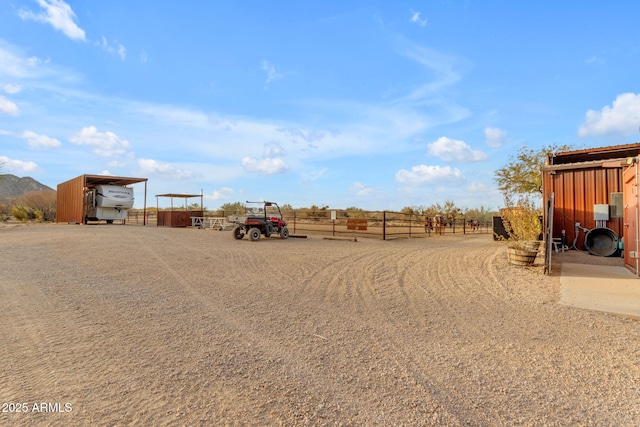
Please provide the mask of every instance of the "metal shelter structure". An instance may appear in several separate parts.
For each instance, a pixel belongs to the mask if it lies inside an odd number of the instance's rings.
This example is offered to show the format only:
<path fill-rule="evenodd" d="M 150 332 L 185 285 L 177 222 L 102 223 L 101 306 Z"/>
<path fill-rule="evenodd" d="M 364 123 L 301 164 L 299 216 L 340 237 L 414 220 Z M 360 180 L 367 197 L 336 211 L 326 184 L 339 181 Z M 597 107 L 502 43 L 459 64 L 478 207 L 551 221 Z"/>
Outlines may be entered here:
<path fill-rule="evenodd" d="M 639 258 L 640 248 L 640 239 L 638 227 L 639 208 L 638 197 L 640 143 L 603 147 L 556 153 L 551 153 L 542 169 L 543 185 L 543 197 L 546 204 L 553 197 L 552 212 L 545 212 L 546 221 L 550 238 L 563 241 L 570 249 L 587 250 L 592 253 L 597 252 L 605 256 L 618 250 L 618 241 L 623 241 L 625 265 L 638 276 L 640 272 Z"/>
<path fill-rule="evenodd" d="M 85 174 L 57 185 L 56 206 L 56 223 L 67 223 L 84 224 L 86 212 L 86 200 L 85 193 L 98 185 L 106 185 L 129 186 L 138 183 L 144 182 L 144 219 L 143 224 L 146 225 L 146 214 L 147 178 L 140 178 L 100 175 L 95 175 Z"/>
<path fill-rule="evenodd" d="M 203 194 L 168 193 L 156 195 L 157 207 L 157 226 L 178 227 L 186 227 L 192 225 L 191 217 L 202 217 L 204 212 L 203 203 Z M 188 199 L 198 197 L 200 198 L 200 211 L 191 211 L 187 210 L 188 204 Z M 170 210 L 165 210 L 161 211 L 159 207 L 159 197 L 166 197 L 170 198 L 171 207 Z M 174 198 L 184 199 L 184 210 L 174 208 Z"/>

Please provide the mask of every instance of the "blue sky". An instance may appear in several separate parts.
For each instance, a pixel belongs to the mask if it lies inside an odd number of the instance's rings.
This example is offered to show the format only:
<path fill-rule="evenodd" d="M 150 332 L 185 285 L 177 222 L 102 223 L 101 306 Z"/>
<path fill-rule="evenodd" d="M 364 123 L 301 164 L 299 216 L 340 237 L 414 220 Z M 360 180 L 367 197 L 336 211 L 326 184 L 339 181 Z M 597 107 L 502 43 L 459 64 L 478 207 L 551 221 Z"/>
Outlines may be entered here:
<path fill-rule="evenodd" d="M 211 209 L 238 201 L 267 199 L 300 207 L 323 204 L 333 208 L 359 207 L 369 210 L 390 210 L 454 201 L 459 207 L 497 209 L 503 202 L 494 182 L 494 171 L 506 164 L 522 145 L 535 149 L 555 143 L 584 148 L 632 143 L 640 140 L 640 37 L 637 30 L 640 5 L 637 1 L 543 1 L 539 2 L 487 1 L 262 1 L 224 2 L 0 0 L 0 161 L 5 162 L 1 172 L 32 177 L 51 187 L 85 173 L 148 178 L 148 204 L 155 206 L 155 193 L 205 193 L 205 206 Z M 143 186 L 137 185 L 137 206 L 141 206 Z"/>

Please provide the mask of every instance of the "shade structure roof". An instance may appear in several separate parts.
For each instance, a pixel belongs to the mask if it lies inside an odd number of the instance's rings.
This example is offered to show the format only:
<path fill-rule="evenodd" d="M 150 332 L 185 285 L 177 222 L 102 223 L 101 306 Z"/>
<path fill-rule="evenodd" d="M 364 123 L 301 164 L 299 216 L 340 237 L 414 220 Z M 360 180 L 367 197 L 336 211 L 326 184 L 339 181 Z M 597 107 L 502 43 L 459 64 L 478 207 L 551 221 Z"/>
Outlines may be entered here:
<path fill-rule="evenodd" d="M 566 164 L 604 160 L 629 157 L 637 157 L 640 153 L 640 143 L 633 143 L 631 144 L 594 148 L 555 153 L 549 156 L 549 164 L 553 165 Z"/>
<path fill-rule="evenodd" d="M 201 194 L 193 194 L 173 193 L 168 193 L 166 194 L 159 194 L 155 196 L 158 197 L 162 197 L 181 198 L 186 198 L 201 197 Z"/>
<path fill-rule="evenodd" d="M 85 181 L 85 186 L 92 187 L 98 185 L 116 185 L 121 186 L 130 185 L 142 182 L 148 181 L 147 178 L 120 177 L 116 176 L 96 175 L 90 175 L 84 174 Z"/>

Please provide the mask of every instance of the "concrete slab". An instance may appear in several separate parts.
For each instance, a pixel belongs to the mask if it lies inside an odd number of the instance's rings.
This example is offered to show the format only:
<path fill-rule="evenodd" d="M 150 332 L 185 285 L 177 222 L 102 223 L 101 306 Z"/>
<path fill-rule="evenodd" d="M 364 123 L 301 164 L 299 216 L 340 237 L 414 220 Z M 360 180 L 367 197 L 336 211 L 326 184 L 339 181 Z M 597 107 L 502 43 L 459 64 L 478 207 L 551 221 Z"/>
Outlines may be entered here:
<path fill-rule="evenodd" d="M 560 296 L 560 303 L 565 305 L 606 312 L 633 318 L 640 319 L 640 280 L 625 267 L 564 263 L 562 265 L 560 281 L 561 285 Z"/>

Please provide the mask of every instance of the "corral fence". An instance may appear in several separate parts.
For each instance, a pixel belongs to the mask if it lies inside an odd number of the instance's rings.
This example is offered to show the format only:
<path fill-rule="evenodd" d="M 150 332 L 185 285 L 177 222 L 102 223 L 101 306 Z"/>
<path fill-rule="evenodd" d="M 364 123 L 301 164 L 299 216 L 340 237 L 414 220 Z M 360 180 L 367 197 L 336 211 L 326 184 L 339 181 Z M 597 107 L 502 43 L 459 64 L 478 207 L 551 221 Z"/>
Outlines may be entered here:
<path fill-rule="evenodd" d="M 288 210 L 283 212 L 283 217 L 288 223 L 289 230 L 291 235 L 312 234 L 340 237 L 365 237 L 386 240 L 402 238 L 422 238 L 441 235 L 493 234 L 492 220 L 479 220 L 461 217 L 436 224 L 433 217 L 411 213 L 384 211 L 375 212 L 340 210 Z M 217 210 L 211 211 L 205 210 L 204 218 L 227 218 L 231 215 L 244 214 L 240 212 Z M 143 211 L 131 210 L 127 222 L 143 224 Z M 147 225 L 153 225 L 157 224 L 157 214 L 153 211 L 147 211 Z M 231 228 L 232 224 L 227 224 L 227 229 Z"/>
<path fill-rule="evenodd" d="M 487 221 L 472 220 L 461 217 L 447 222 L 439 226 L 434 223 L 433 219 L 427 216 L 410 213 L 387 211 L 376 212 L 348 211 L 343 210 L 312 212 L 303 210 L 282 212 L 289 225 L 292 234 L 305 233 L 352 237 L 366 237 L 387 240 L 401 238 L 421 238 L 439 235 L 459 235 L 483 233 L 492 233 L 491 222 Z"/>

